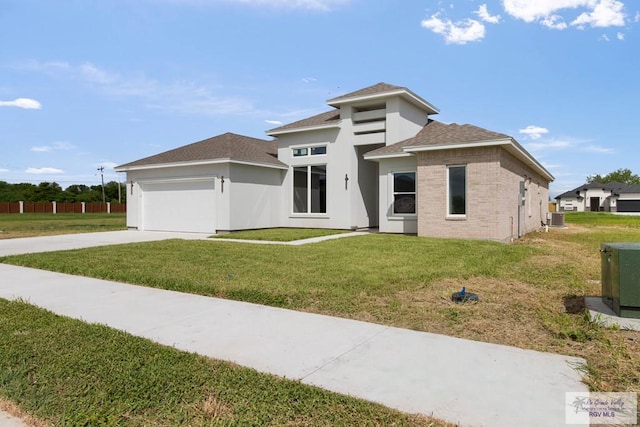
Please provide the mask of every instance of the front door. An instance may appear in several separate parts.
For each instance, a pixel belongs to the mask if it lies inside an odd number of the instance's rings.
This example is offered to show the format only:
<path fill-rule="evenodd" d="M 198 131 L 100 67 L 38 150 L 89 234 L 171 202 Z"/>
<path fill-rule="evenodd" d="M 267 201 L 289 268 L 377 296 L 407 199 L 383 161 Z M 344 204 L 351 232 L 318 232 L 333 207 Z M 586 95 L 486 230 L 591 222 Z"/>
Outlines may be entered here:
<path fill-rule="evenodd" d="M 594 212 L 598 212 L 600 209 L 600 198 L 598 197 L 591 197 L 590 200 L 590 211 Z"/>

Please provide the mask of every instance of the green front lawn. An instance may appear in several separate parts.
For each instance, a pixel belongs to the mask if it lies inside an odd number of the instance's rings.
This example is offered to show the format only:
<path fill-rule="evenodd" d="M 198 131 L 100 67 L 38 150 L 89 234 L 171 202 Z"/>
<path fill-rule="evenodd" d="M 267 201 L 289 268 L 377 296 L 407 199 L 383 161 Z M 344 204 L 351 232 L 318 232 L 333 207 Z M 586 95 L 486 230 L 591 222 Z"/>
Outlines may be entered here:
<path fill-rule="evenodd" d="M 258 426 L 331 426 L 342 425 L 417 426 L 434 427 L 447 425 L 425 417 L 410 416 L 375 404 L 329 392 L 297 382 L 259 373 L 254 370 L 176 350 L 99 325 L 92 325 L 53 314 L 21 302 L 10 302 L 0 299 L 0 396 L 10 399 L 32 416 L 50 426 L 194 426 L 235 425 Z"/>
<path fill-rule="evenodd" d="M 64 213 L 58 214 L 46 213 L 28 213 L 24 214 L 0 214 L 0 239 L 14 238 L 61 234 L 122 230 L 126 229 L 126 214 L 113 214 L 99 213 L 77 214 Z"/>

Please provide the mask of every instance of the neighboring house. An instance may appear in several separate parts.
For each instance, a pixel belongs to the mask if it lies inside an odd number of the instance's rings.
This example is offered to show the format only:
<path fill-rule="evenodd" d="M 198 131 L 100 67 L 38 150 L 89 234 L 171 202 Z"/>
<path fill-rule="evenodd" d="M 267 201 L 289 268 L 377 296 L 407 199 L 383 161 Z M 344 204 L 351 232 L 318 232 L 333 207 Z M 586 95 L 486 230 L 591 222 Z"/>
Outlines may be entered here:
<path fill-rule="evenodd" d="M 589 183 L 559 195 L 555 198 L 557 201 L 559 211 L 575 211 L 579 212 L 590 211 L 596 212 L 600 211 L 624 213 L 640 213 L 640 186 L 629 185 L 617 182 L 609 183 Z"/>
<path fill-rule="evenodd" d="M 379 227 L 380 232 L 415 233 L 421 236 L 472 238 L 508 241 L 540 228 L 547 218 L 549 184 L 554 177 L 510 136 L 469 125 L 445 124 L 432 120 L 429 116 L 439 113 L 436 108 L 407 88 L 381 83 L 328 100 L 329 111 L 266 132 L 276 140 L 268 141 L 228 133 L 119 166 L 115 171 L 127 173 L 128 208 L 127 227 L 148 230 L 170 230 L 214 233 L 245 229 L 277 227 L 303 227 L 349 229 Z"/>

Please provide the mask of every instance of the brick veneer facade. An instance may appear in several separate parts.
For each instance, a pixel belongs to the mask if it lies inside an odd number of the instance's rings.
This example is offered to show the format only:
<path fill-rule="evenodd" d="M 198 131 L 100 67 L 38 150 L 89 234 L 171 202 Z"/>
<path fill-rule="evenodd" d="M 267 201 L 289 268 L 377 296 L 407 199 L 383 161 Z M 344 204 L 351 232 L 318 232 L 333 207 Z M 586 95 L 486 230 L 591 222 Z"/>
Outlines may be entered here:
<path fill-rule="evenodd" d="M 546 222 L 548 207 L 548 184 L 546 180 L 503 148 L 498 146 L 417 152 L 417 176 L 418 236 L 484 239 L 502 241 L 510 241 L 529 232 L 540 229 L 542 222 Z M 452 165 L 466 165 L 466 214 L 464 218 L 447 217 L 447 167 Z M 520 205 L 520 181 L 525 181 L 526 194 L 524 205 Z"/>

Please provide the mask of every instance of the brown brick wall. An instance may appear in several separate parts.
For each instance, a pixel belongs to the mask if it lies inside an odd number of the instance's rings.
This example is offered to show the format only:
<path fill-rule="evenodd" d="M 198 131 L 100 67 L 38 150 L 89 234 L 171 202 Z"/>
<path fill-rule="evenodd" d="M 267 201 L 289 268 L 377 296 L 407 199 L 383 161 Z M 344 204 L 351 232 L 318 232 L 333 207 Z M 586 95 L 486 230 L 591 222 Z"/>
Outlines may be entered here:
<path fill-rule="evenodd" d="M 528 205 L 524 206 L 522 228 L 523 234 L 540 228 L 540 216 L 546 217 L 548 194 L 548 186 L 540 176 L 501 147 L 496 146 L 424 152 L 419 153 L 417 158 L 418 182 L 418 236 L 484 239 L 506 241 L 518 236 L 518 215 L 519 183 L 525 175 L 532 179 L 526 183 L 528 187 L 527 196 L 532 195 L 530 216 L 526 210 Z M 466 165 L 467 180 L 466 195 L 466 218 L 447 218 L 447 165 Z"/>

